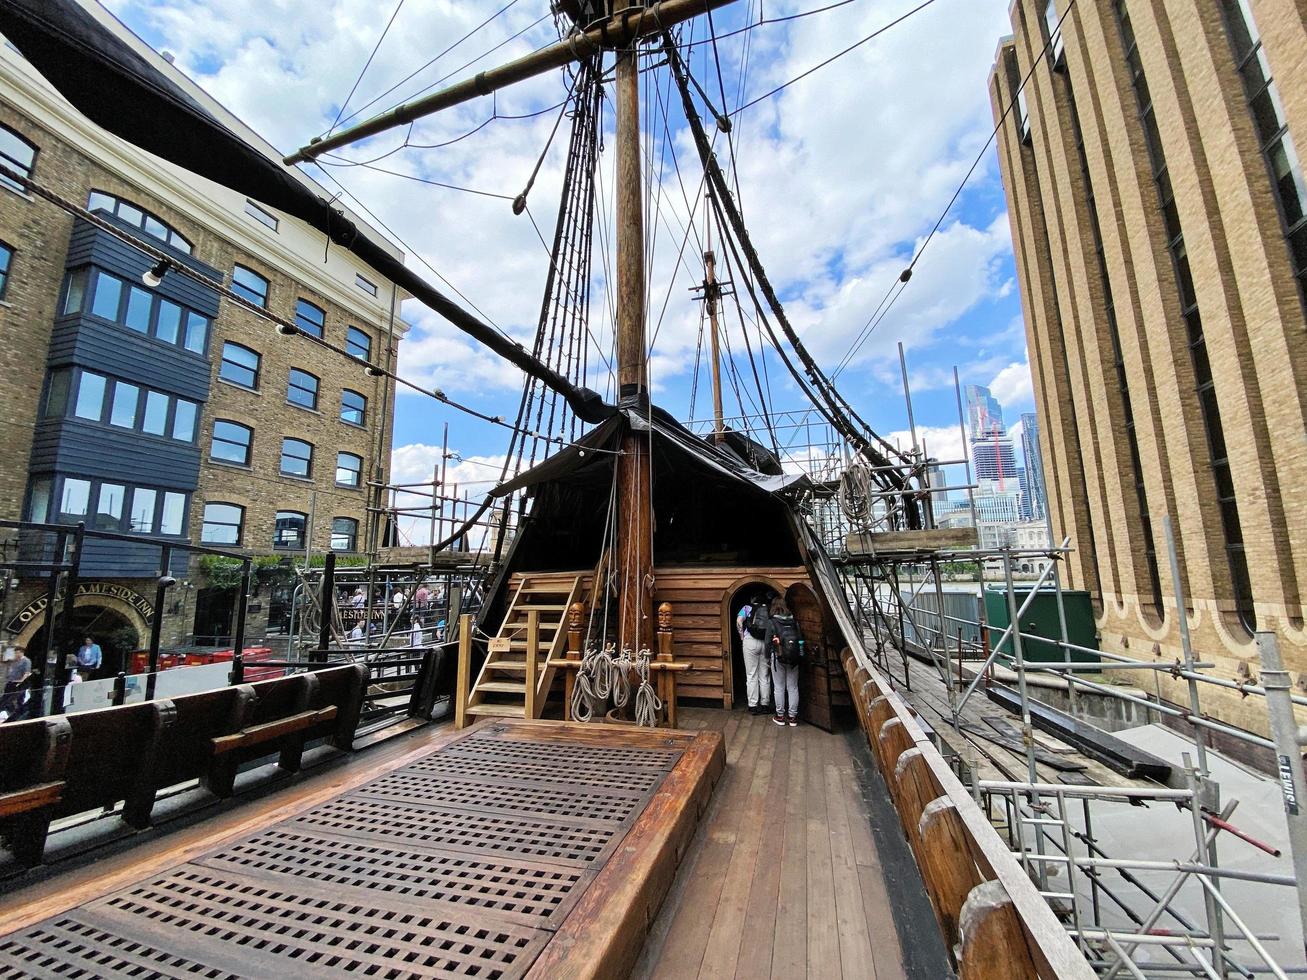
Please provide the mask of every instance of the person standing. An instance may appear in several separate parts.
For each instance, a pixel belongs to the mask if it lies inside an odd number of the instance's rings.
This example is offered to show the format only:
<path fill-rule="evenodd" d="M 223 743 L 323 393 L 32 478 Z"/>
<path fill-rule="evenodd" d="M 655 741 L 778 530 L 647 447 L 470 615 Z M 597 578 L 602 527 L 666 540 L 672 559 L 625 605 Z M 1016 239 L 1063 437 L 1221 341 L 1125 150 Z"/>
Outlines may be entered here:
<path fill-rule="evenodd" d="M 771 603 L 767 635 L 765 641 L 770 657 L 771 676 L 774 689 L 774 724 L 797 727 L 799 703 L 799 672 L 804 656 L 804 642 L 796 621 L 782 598 L 778 595 Z"/>
<path fill-rule="evenodd" d="M 746 691 L 750 714 L 759 714 L 767 711 L 768 694 L 771 686 L 766 643 L 769 619 L 765 595 L 757 594 L 741 611 L 737 618 L 737 628 L 741 637 L 746 678 Z"/>
<path fill-rule="evenodd" d="M 83 644 L 78 650 L 75 656 L 76 666 L 83 679 L 93 679 L 95 672 L 99 671 L 102 661 L 102 652 L 100 647 L 91 636 L 85 636 Z"/>
<path fill-rule="evenodd" d="M 23 647 L 11 647 L 4 651 L 3 693 L 0 693 L 0 723 L 11 720 L 18 721 L 24 716 L 29 698 L 28 683 L 31 676 L 32 665 Z"/>

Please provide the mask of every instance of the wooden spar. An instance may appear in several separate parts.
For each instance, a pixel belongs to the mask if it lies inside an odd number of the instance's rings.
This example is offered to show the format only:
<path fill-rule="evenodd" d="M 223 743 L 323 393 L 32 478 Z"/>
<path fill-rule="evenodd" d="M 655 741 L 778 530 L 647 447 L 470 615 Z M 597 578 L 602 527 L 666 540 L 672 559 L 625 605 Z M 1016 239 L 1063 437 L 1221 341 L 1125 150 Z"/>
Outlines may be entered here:
<path fill-rule="evenodd" d="M 616 339 L 619 389 L 624 402 L 647 410 L 648 396 L 643 223 L 639 103 L 639 65 L 634 45 L 618 51 L 614 97 L 616 105 Z M 622 451 L 617 460 L 617 524 L 615 536 L 619 594 L 618 647 L 636 651 L 651 642 L 652 574 L 651 480 L 649 435 L 628 429 L 622 439 Z"/>
<path fill-rule="evenodd" d="M 313 160 L 322 154 L 413 121 L 427 115 L 491 93 L 499 89 L 596 54 L 606 49 L 630 47 L 639 39 L 658 34 L 683 21 L 726 5 L 736 0 L 662 0 L 647 7 L 634 4 L 602 23 L 497 68 L 486 71 L 413 102 L 404 104 L 329 136 L 318 138 L 282 160 L 288 166 Z"/>
<path fill-rule="evenodd" d="M 724 438 L 724 428 L 720 368 L 719 335 L 717 302 L 719 291 L 715 274 L 715 253 L 709 250 L 704 253 L 705 270 L 704 293 L 710 326 L 711 346 L 711 379 L 713 395 L 714 423 L 714 442 L 720 444 Z"/>

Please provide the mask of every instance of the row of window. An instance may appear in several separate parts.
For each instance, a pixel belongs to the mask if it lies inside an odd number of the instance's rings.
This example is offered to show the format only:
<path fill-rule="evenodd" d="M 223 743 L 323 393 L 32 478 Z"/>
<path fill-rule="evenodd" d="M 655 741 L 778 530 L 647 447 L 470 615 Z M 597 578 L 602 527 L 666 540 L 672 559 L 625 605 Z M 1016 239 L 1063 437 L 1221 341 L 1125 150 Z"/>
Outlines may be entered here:
<path fill-rule="evenodd" d="M 252 349 L 228 340 L 223 346 L 219 369 L 219 377 L 228 382 L 252 390 L 258 390 L 261 371 L 261 355 Z M 300 368 L 291 368 L 288 373 L 287 399 L 290 403 L 313 410 L 318 410 L 320 378 Z M 362 393 L 349 389 L 342 389 L 339 419 L 357 426 L 364 426 L 366 421 L 367 399 Z"/>
<path fill-rule="evenodd" d="M 237 264 L 232 268 L 231 291 L 256 306 L 266 309 L 270 285 L 269 280 L 248 267 Z M 294 319 L 296 325 L 302 332 L 320 339 L 324 337 L 325 325 L 325 310 L 302 298 L 297 298 Z M 354 356 L 369 361 L 371 354 L 371 336 L 358 327 L 348 326 L 346 332 L 346 350 Z M 359 276 L 372 294 L 376 295 L 376 286 Z"/>
<path fill-rule="evenodd" d="M 102 480 L 59 476 L 38 478 L 33 481 L 29 506 L 29 519 L 40 524 L 52 519 L 60 523 L 86 522 L 88 527 L 99 530 L 180 536 L 185 533 L 188 493 Z"/>
<path fill-rule="evenodd" d="M 206 316 L 113 275 L 92 267 L 82 267 L 69 272 L 66 278 L 61 316 L 84 312 L 121 325 L 164 343 L 181 347 L 198 354 L 204 354 L 210 323 Z"/>
<path fill-rule="evenodd" d="M 246 466 L 250 465 L 253 434 L 253 428 L 235 421 L 226 419 L 215 419 L 209 458 L 222 463 Z M 312 477 L 314 452 L 314 446 L 306 441 L 292 437 L 283 437 L 279 469 L 282 475 L 308 479 Z M 338 486 L 353 488 L 361 487 L 362 456 L 338 450 L 337 455 L 335 481 Z"/>
<path fill-rule="evenodd" d="M 210 502 L 205 505 L 200 543 L 221 546 L 241 546 L 244 534 L 245 508 L 235 504 L 220 502 Z M 307 514 L 294 511 L 277 511 L 274 524 L 273 548 L 280 550 L 303 550 L 306 544 Z M 356 551 L 359 521 L 346 517 L 334 517 L 331 526 L 330 549 L 336 551 Z"/>
<path fill-rule="evenodd" d="M 181 252 L 191 255 L 194 246 L 186 237 L 162 219 L 135 204 L 103 191 L 92 190 L 88 199 L 87 210 L 104 210 Z M 24 136 L 7 126 L 0 124 L 0 164 L 30 179 L 33 173 L 38 147 Z M 266 304 L 267 280 L 245 267 L 236 266 L 233 272 L 232 289 L 261 307 Z M 245 206 L 246 213 L 274 232 L 278 231 L 280 221 L 275 215 L 248 199 Z M 355 286 L 375 298 L 378 294 L 378 286 L 360 273 L 356 273 Z M 25 193 L 22 184 L 0 173 L 0 185 L 19 193 Z"/>
<path fill-rule="evenodd" d="M 44 417 L 73 417 L 190 443 L 194 441 L 199 405 L 195 402 L 80 368 L 64 368 L 52 371 L 49 376 L 43 410 Z"/>

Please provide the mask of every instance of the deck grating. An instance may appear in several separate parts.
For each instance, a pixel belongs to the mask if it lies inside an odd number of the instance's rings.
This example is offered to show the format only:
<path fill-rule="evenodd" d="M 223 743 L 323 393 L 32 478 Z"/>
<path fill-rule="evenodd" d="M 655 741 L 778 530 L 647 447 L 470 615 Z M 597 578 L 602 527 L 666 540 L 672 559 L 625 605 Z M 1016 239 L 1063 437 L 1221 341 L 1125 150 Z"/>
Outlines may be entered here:
<path fill-rule="evenodd" d="M 356 789 L 183 864 L 0 939 L 0 977 L 198 977 L 330 975 L 507 979 L 524 975 L 683 755 L 685 740 L 664 747 L 628 748 L 568 742 L 565 735 L 541 737 L 538 729 L 517 739 L 513 726 L 485 726 Z"/>

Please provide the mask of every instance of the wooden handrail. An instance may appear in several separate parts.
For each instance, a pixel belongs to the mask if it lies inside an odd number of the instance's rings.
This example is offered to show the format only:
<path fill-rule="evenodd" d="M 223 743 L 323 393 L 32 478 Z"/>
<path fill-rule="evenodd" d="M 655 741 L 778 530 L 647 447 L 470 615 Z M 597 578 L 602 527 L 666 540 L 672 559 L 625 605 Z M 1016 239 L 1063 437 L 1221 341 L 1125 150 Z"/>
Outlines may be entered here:
<path fill-rule="evenodd" d="M 210 742 L 214 756 L 243 748 L 258 745 L 335 718 L 338 710 L 337 706 L 331 705 L 320 709 L 313 709 L 245 728 L 233 734 L 212 738 Z"/>
<path fill-rule="evenodd" d="M 466 725 L 466 712 L 468 704 L 471 664 L 472 622 L 473 618 L 470 614 L 460 615 L 459 628 L 457 674 L 455 705 L 455 729 L 463 729 Z"/>
<path fill-rule="evenodd" d="M 537 670 L 539 650 L 539 635 L 540 631 L 539 610 L 528 608 L 526 632 L 526 660 L 524 684 L 525 688 L 525 701 L 524 716 L 528 719 L 536 719 L 537 685 Z"/>
<path fill-rule="evenodd" d="M 57 802 L 61 799 L 66 782 L 61 780 L 32 785 L 15 791 L 0 794 L 0 817 L 9 817 L 39 809 Z"/>

